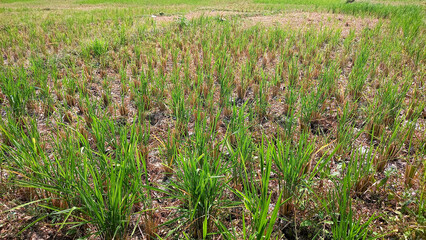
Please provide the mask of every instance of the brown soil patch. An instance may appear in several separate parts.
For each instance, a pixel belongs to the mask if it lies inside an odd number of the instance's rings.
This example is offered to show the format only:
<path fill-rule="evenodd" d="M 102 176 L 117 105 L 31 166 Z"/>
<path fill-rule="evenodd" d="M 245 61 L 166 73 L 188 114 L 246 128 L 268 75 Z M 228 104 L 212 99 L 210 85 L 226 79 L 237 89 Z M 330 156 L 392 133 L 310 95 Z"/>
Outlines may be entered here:
<path fill-rule="evenodd" d="M 236 11 L 227 11 L 219 10 L 221 11 L 211 10 L 207 11 L 203 10 L 204 11 L 197 11 L 186 14 L 183 16 L 189 20 L 203 16 L 210 17 L 221 16 L 225 16 L 240 15 L 243 13 Z M 168 16 L 159 16 L 153 15 L 152 17 L 158 22 L 171 22 L 176 20 L 180 17 L 178 15 Z"/>
<path fill-rule="evenodd" d="M 379 21 L 380 19 L 363 17 L 365 18 L 351 16 L 342 14 L 321 13 L 315 12 L 291 12 L 280 15 L 262 16 L 247 17 L 245 24 L 252 26 L 259 23 L 266 26 L 275 26 L 288 27 L 294 29 L 301 29 L 313 28 L 322 29 L 327 28 L 342 29 L 342 36 L 347 36 L 351 30 L 355 30 L 355 32 L 360 32 L 366 28 L 373 28 Z"/>
<path fill-rule="evenodd" d="M 245 13 L 234 11 L 198 11 L 189 13 L 183 16 L 189 20 L 203 16 L 207 16 L 211 17 L 218 16 L 226 17 L 233 16 L 242 16 L 244 20 L 244 25 L 250 27 L 259 24 L 266 26 L 275 26 L 288 27 L 294 29 L 306 29 L 311 28 L 322 29 L 327 28 L 342 29 L 342 36 L 347 36 L 351 30 L 355 30 L 358 33 L 367 28 L 373 28 L 380 20 L 376 18 L 364 17 L 357 17 L 348 15 L 327 13 L 311 12 L 291 12 L 278 15 L 261 15 L 253 16 L 253 12 L 249 14 L 252 16 L 247 16 L 247 13 Z M 152 17 L 156 22 L 165 23 L 176 21 L 179 16 L 157 16 L 153 15 Z"/>

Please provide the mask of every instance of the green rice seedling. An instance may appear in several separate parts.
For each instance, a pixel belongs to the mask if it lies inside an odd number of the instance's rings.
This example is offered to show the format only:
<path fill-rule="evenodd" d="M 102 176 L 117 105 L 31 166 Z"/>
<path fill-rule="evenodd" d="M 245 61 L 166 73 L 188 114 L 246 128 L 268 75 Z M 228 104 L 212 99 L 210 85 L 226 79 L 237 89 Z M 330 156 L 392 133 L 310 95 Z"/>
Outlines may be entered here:
<path fill-rule="evenodd" d="M 407 82 L 405 82 L 401 88 L 394 84 L 388 82 L 385 86 L 381 88 L 376 96 L 374 104 L 368 105 L 368 114 L 372 116 L 369 121 L 366 127 L 367 132 L 372 136 L 379 138 L 383 134 L 386 127 L 394 128 L 396 123 L 395 122 L 400 113 L 401 113 L 404 99 L 408 90 Z"/>
<path fill-rule="evenodd" d="M 190 21 L 185 17 L 183 16 L 179 16 L 176 22 L 176 23 L 180 30 L 182 30 L 186 27 L 190 25 Z"/>
<path fill-rule="evenodd" d="M 414 39 L 419 35 L 422 24 L 422 16 L 421 11 L 418 7 L 414 6 L 408 6 L 399 9 L 395 9 L 395 14 L 391 21 L 391 28 L 402 30 L 403 36 L 406 43 L 412 43 Z"/>
<path fill-rule="evenodd" d="M 176 179 L 170 183 L 170 193 L 172 198 L 179 199 L 183 204 L 177 207 L 177 211 L 181 214 L 171 222 L 179 222 L 178 227 L 174 230 L 189 230 L 189 234 L 192 238 L 205 239 L 212 234 L 213 223 L 217 219 L 220 209 L 227 206 L 227 201 L 222 198 L 227 185 L 226 174 L 228 170 L 226 166 L 222 164 L 220 156 L 216 157 L 206 153 L 199 154 L 199 150 L 204 149 L 206 145 L 204 130 L 212 132 L 205 128 L 205 120 L 202 122 L 197 122 L 202 125 L 197 127 L 194 133 L 195 140 L 193 148 L 182 148 L 178 154 L 175 162 L 177 167 L 174 172 Z"/>
<path fill-rule="evenodd" d="M 383 134 L 384 134 L 385 126 L 382 122 L 381 119 L 382 115 L 380 115 L 380 112 L 376 112 L 366 127 L 367 133 L 371 136 L 377 138 Z M 369 108 L 372 109 L 376 107 L 374 105 L 370 105 Z"/>
<path fill-rule="evenodd" d="M 108 51 L 108 43 L 105 41 L 104 40 L 95 38 L 95 39 L 87 43 L 85 44 L 87 45 L 82 46 L 82 54 L 86 57 L 94 56 L 95 57 L 99 57 Z"/>
<path fill-rule="evenodd" d="M 372 237 L 368 230 L 368 226 L 377 218 L 374 215 L 368 218 L 366 222 L 361 222 L 361 219 L 356 220 L 354 214 L 352 207 L 352 199 L 350 194 L 351 190 L 352 182 L 351 180 L 352 176 L 349 170 L 342 181 L 342 182 L 336 184 L 336 189 L 331 191 L 328 196 L 328 199 L 320 201 L 322 204 L 329 216 L 331 216 L 332 225 L 331 226 L 332 239 L 366 239 Z"/>
<path fill-rule="evenodd" d="M 191 84 L 190 67 L 190 63 L 192 60 L 192 56 L 189 52 L 189 50 L 188 50 L 184 53 L 184 57 L 183 57 L 185 62 L 183 67 L 184 77 L 183 81 L 185 86 L 190 86 Z M 177 64 L 177 60 L 173 60 L 173 63 L 176 64 Z M 177 68 L 177 66 L 172 66 L 175 68 Z"/>
<path fill-rule="evenodd" d="M 293 198 L 298 192 L 299 188 L 302 184 L 303 179 L 307 176 L 312 169 L 311 157 L 314 152 L 314 143 L 309 141 L 308 140 L 308 134 L 301 134 L 299 141 L 295 146 L 291 143 L 291 139 L 276 139 L 276 146 L 271 146 L 269 151 L 274 162 L 277 168 L 276 173 L 278 175 L 280 192 L 285 200 L 290 199 L 286 203 L 282 204 L 279 211 L 281 216 L 290 216 L 294 211 L 294 202 Z"/>
<path fill-rule="evenodd" d="M 245 98 L 249 84 L 249 79 L 252 73 L 252 67 L 254 64 L 253 65 L 248 62 L 241 68 L 241 72 L 242 71 L 239 85 L 237 85 L 237 89 L 236 90 L 238 99 L 242 100 Z"/>
<path fill-rule="evenodd" d="M 98 152 L 105 154 L 109 151 L 109 147 L 114 146 L 116 141 L 117 141 L 115 135 L 116 131 L 116 126 L 112 120 L 106 118 L 102 119 L 100 119 L 95 116 L 89 116 L 91 119 L 91 128 L 95 144 L 96 144 L 96 148 Z"/>
<path fill-rule="evenodd" d="M 236 106 L 234 106 L 232 115 L 230 123 L 228 125 L 228 131 L 229 135 L 226 144 L 227 144 L 227 148 L 230 154 L 229 158 L 232 166 L 232 173 L 233 177 L 232 180 L 234 188 L 241 190 L 244 184 L 243 177 L 246 169 L 246 174 L 250 174 L 254 178 L 253 172 L 254 168 L 254 156 L 255 146 L 251 137 L 248 133 L 248 128 L 245 123 L 246 114 L 243 112 L 247 104 L 246 102 L 239 110 Z"/>
<path fill-rule="evenodd" d="M 368 72 L 366 68 L 367 68 L 368 55 L 369 48 L 368 50 L 367 45 L 363 45 L 359 51 L 359 53 L 355 60 L 354 65 L 348 79 L 348 83 L 347 90 L 348 94 L 351 96 L 353 100 L 358 100 L 361 98 L 363 89 L 364 89 L 366 83 Z"/>
<path fill-rule="evenodd" d="M 358 196 L 362 196 L 373 184 L 375 180 L 374 177 L 374 163 L 377 158 L 377 152 L 374 152 L 374 147 L 371 147 L 368 149 L 361 147 L 353 150 L 350 160 L 347 167 L 347 174 L 351 174 L 351 190 Z"/>
<path fill-rule="evenodd" d="M 256 102 L 256 111 L 259 118 L 259 119 L 263 119 L 267 116 L 268 104 L 268 97 L 269 99 L 268 92 L 269 92 L 268 89 L 267 84 L 263 71 L 261 73 L 261 77 L 262 79 L 259 86 L 258 93 L 256 97 L 257 101 Z"/>
<path fill-rule="evenodd" d="M 294 131 L 294 127 L 297 126 L 297 122 L 296 107 L 299 96 L 299 93 L 294 88 L 290 87 L 289 87 L 287 92 L 285 96 L 285 102 L 283 114 L 284 115 L 282 120 L 278 123 L 284 128 L 285 136 L 288 138 L 292 137 Z"/>
<path fill-rule="evenodd" d="M 97 118 L 96 112 L 98 108 L 98 106 L 101 106 L 101 100 L 95 101 L 91 101 L 91 99 L 87 98 L 86 98 L 83 103 L 85 110 L 88 110 L 82 114 L 83 116 L 84 121 L 88 129 L 90 129 L 92 128 L 92 124 L 94 119 Z"/>
<path fill-rule="evenodd" d="M 161 153 L 164 157 L 165 161 L 163 163 L 163 168 L 165 172 L 166 176 L 166 179 L 171 175 L 173 174 L 174 164 L 178 154 L 179 144 L 180 142 L 178 137 L 177 137 L 169 128 L 167 137 L 165 142 L 159 142 L 162 144 Z"/>
<path fill-rule="evenodd" d="M 321 78 L 321 82 L 319 84 L 319 88 L 324 90 L 322 93 L 324 94 L 323 98 L 328 95 L 335 96 L 338 94 L 337 89 L 337 85 L 336 81 L 340 75 L 341 74 L 339 70 L 338 66 L 335 65 L 335 63 L 330 64 L 332 65 L 327 66 L 327 67 L 321 75 L 320 78 Z"/>
<path fill-rule="evenodd" d="M 13 146 L 15 141 L 19 141 L 21 138 L 22 133 L 25 129 L 25 125 L 20 124 L 18 119 L 11 113 L 8 113 L 5 117 L 1 119 L 0 124 L 2 128 L 2 129 L 1 135 L 2 145 Z M 20 118 L 23 119 L 25 118 Z"/>
<path fill-rule="evenodd" d="M 232 81 L 230 80 L 232 77 L 231 73 L 226 73 L 226 77 L 219 77 L 220 91 L 220 106 L 224 107 L 225 108 L 229 108 L 230 104 L 229 100 L 231 96 L 233 85 Z"/>
<path fill-rule="evenodd" d="M 48 160 L 44 152 L 44 145 L 40 144 L 40 135 L 37 129 L 35 121 L 25 123 L 26 129 L 24 132 L 22 127 L 20 127 L 19 135 L 13 136 L 17 133 L 15 128 L 6 129 L 1 126 L 0 129 L 3 135 L 7 137 L 11 144 L 8 146 L 4 144 L 0 145 L 1 149 L 2 159 L 6 160 L 8 164 L 4 166 L 6 171 L 14 174 L 11 174 L 10 178 L 12 182 L 22 182 L 16 185 L 23 191 L 24 198 L 31 202 L 45 197 L 46 192 L 39 187 L 44 185 L 49 180 L 49 176 L 44 173 L 49 170 L 49 166 L 45 166 Z M 35 188 L 32 184 L 25 184 L 30 181 L 38 182 Z M 10 122 L 8 126 L 13 126 Z"/>
<path fill-rule="evenodd" d="M 32 100 L 35 92 L 33 85 L 28 83 L 27 74 L 25 69 L 21 68 L 14 71 L 1 72 L 0 79 L 0 84 L 2 92 L 6 97 L 8 101 L 9 107 L 12 113 L 17 117 L 25 115 L 27 112 L 27 107 L 28 103 Z"/>
<path fill-rule="evenodd" d="M 408 105 L 408 109 L 406 109 L 405 114 L 405 116 L 406 120 L 410 121 L 414 121 L 422 117 L 424 118 L 426 115 L 426 111 L 424 111 L 426 104 L 422 103 L 421 104 L 417 97 L 413 97 Z"/>
<path fill-rule="evenodd" d="M 363 131 L 359 131 L 359 133 L 355 134 L 354 131 L 355 130 L 354 126 L 354 122 L 351 115 L 350 110 L 350 105 L 347 101 L 346 104 L 342 107 L 344 108 L 340 110 L 341 112 L 338 116 L 338 125 L 336 134 L 338 150 L 338 154 L 341 154 L 350 153 L 352 148 L 352 141 L 358 137 L 362 132 Z M 357 104 L 356 102 L 352 104 Z"/>
<path fill-rule="evenodd" d="M 199 103 L 205 103 L 206 98 L 209 91 L 207 91 L 207 77 L 204 73 L 202 69 L 197 69 L 197 78 L 195 79 L 193 84 L 196 89 L 197 95 L 200 100 Z"/>
<path fill-rule="evenodd" d="M 91 217 L 90 222 L 96 225 L 101 236 L 106 239 L 110 239 L 125 238 L 129 223 L 130 217 L 133 213 L 133 205 L 138 202 L 143 202 L 146 194 L 143 188 L 144 183 L 142 178 L 146 178 L 146 169 L 145 160 L 139 158 L 137 146 L 137 137 L 132 129 L 130 142 L 127 141 L 127 130 L 120 130 L 120 142 L 116 149 L 115 160 L 102 153 L 99 161 L 104 162 L 102 165 L 106 166 L 104 173 L 100 174 L 94 171 L 95 170 L 87 159 L 83 159 L 83 164 L 80 175 L 81 179 L 77 188 L 79 194 L 82 202 L 85 207 L 82 212 L 86 215 Z M 90 184 L 90 180 L 94 183 Z"/>
<path fill-rule="evenodd" d="M 300 126 L 302 131 L 305 131 L 310 129 L 311 122 L 319 118 L 320 118 L 320 108 L 324 102 L 325 98 L 323 97 L 324 95 L 324 91 L 326 91 L 326 89 L 322 88 L 317 88 L 317 89 L 310 92 L 309 94 L 305 92 L 301 89 L 302 93 L 305 97 L 301 98 L 300 105 L 301 103 L 300 109 L 301 107 L 300 116 Z"/>
<path fill-rule="evenodd" d="M 325 199 L 319 199 L 323 208 L 331 219 L 331 221 L 324 222 L 323 237 L 335 239 L 359 239 L 376 238 L 369 230 L 369 225 L 377 218 L 374 214 L 365 221 L 355 219 L 355 214 L 352 208 L 352 197 L 353 192 L 358 194 L 363 192 L 371 186 L 374 180 L 371 172 L 372 159 L 374 159 L 373 149 L 369 149 L 367 153 L 365 153 L 358 151 L 353 154 L 348 164 L 344 164 L 342 170 L 346 174 L 341 178 L 339 177 L 333 180 L 335 188 L 329 190 Z M 325 225 L 330 224 L 331 232 L 331 237 L 325 226 Z"/>
<path fill-rule="evenodd" d="M 31 65 L 30 70 L 34 77 L 34 84 L 37 88 L 46 90 L 46 87 L 48 87 L 48 82 L 47 84 L 48 78 L 48 72 L 47 63 L 40 57 L 33 57 L 30 59 Z"/>
<path fill-rule="evenodd" d="M 190 145 L 192 150 L 196 156 L 200 156 L 206 153 L 207 152 L 209 152 L 209 148 L 213 142 L 216 136 L 214 125 L 209 125 L 208 127 L 207 121 L 207 117 L 201 117 L 202 113 L 201 111 L 197 111 L 198 115 L 196 119 L 198 119 L 197 120 L 194 127 L 194 136 L 193 140 Z M 217 117 L 212 121 L 217 121 L 219 115 L 215 116 Z"/>
<path fill-rule="evenodd" d="M 265 149 L 261 146 L 259 150 L 260 160 L 260 177 L 259 181 L 253 181 L 253 178 L 247 173 L 248 169 L 244 169 L 244 182 L 245 182 L 243 191 L 234 190 L 240 198 L 249 214 L 250 220 L 249 226 L 246 225 L 245 214 L 243 214 L 243 234 L 242 239 L 270 239 L 282 205 L 288 200 L 283 197 L 283 192 L 280 192 L 279 196 L 271 213 L 269 213 L 273 193 L 269 193 L 269 188 L 273 154 L 270 148 Z"/>
<path fill-rule="evenodd" d="M 184 135 L 188 132 L 187 125 L 190 115 L 189 110 L 186 109 L 185 104 L 185 100 L 184 93 L 181 86 L 180 87 L 179 85 L 174 87 L 171 92 L 171 102 L 170 104 L 172 111 L 173 116 L 176 118 L 176 128 L 179 134 Z"/>
<path fill-rule="evenodd" d="M 120 68 L 119 72 L 120 76 L 121 88 L 121 92 L 119 93 L 123 96 L 127 96 L 126 95 L 128 91 L 128 88 L 129 80 L 125 69 L 121 68 Z"/>
<path fill-rule="evenodd" d="M 150 150 L 149 146 L 149 142 L 151 135 L 151 128 L 149 122 L 145 121 L 144 120 L 141 124 L 136 127 L 136 133 L 138 137 L 139 144 L 138 145 L 138 149 L 140 157 L 139 158 L 144 161 L 145 161 L 146 168 L 148 169 L 151 167 L 149 163 L 149 154 Z"/>
<path fill-rule="evenodd" d="M 125 45 L 127 43 L 126 28 L 127 26 L 124 24 L 120 24 L 120 28 L 117 32 L 116 36 L 115 37 L 115 44 L 118 45 Z"/>
<path fill-rule="evenodd" d="M 76 79 L 72 78 L 67 78 L 63 80 L 64 84 L 65 92 L 65 100 L 68 107 L 73 107 L 77 102 L 75 96 L 77 90 L 78 92 L 78 87 Z"/>
<path fill-rule="evenodd" d="M 145 194 L 143 178 L 146 178 L 146 166 L 137 153 L 137 144 L 138 140 L 133 126 L 130 131 L 130 141 L 127 136 L 128 132 L 124 127 L 113 132 L 118 135 L 119 140 L 114 145 L 115 154 L 92 151 L 85 137 L 77 134 L 79 139 L 77 143 L 69 136 L 58 137 L 57 142 L 58 152 L 62 153 L 62 158 L 56 157 L 52 160 L 46 155 L 34 137 L 24 139 L 33 147 L 15 144 L 16 149 L 8 149 L 13 165 L 13 171 L 25 177 L 16 181 L 19 186 L 38 189 L 38 196 L 48 202 L 40 206 L 52 211 L 46 215 L 36 220 L 37 222 L 52 214 L 57 214 L 65 216 L 63 222 L 58 224 L 63 226 L 70 224 L 75 227 L 85 224 L 94 224 L 97 229 L 95 233 L 105 239 L 120 239 L 126 237 L 130 218 L 133 213 L 133 205 L 137 202 L 144 202 Z M 75 220 L 69 224 L 67 221 L 70 217 Z M 78 142 L 84 143 L 81 146 Z"/>
<path fill-rule="evenodd" d="M 216 105 L 214 97 L 215 97 L 214 94 L 216 91 L 216 85 L 215 87 L 212 83 L 211 86 L 212 87 L 205 86 L 203 91 L 206 96 L 205 97 L 205 101 L 204 105 L 207 112 L 211 114 L 210 115 L 212 114 Z M 208 90 L 209 89 L 211 90 Z"/>
<path fill-rule="evenodd" d="M 80 98 L 88 98 L 89 92 L 87 85 L 88 86 L 90 81 L 83 77 L 83 79 L 78 83 L 77 90 L 78 94 Z"/>
<path fill-rule="evenodd" d="M 402 121 L 398 121 L 395 126 L 392 130 L 390 134 L 388 133 L 383 133 L 383 134 L 380 140 L 381 147 L 380 150 L 380 155 L 375 159 L 374 164 L 378 172 L 383 172 L 388 162 L 391 161 L 395 160 L 399 153 L 402 146 L 402 144 L 404 141 L 402 138 L 406 137 L 401 136 L 400 130 Z"/>
<path fill-rule="evenodd" d="M 149 84 L 148 80 L 144 74 L 143 72 L 140 77 L 140 83 L 136 84 L 135 83 L 136 97 L 136 104 L 138 108 L 139 113 L 142 113 L 150 109 L 151 105 L 150 93 Z"/>
<path fill-rule="evenodd" d="M 290 62 L 288 66 L 288 85 L 292 87 L 296 87 L 298 83 L 299 77 L 299 73 L 298 69 L 299 69 L 297 64 L 297 60 L 295 56 L 293 56 L 290 61 Z"/>
<path fill-rule="evenodd" d="M 399 86 L 391 82 L 389 83 L 384 83 L 382 88 L 380 88 L 376 97 L 376 104 L 378 107 L 380 113 L 378 117 L 384 124 L 392 126 L 395 120 L 400 112 L 411 81 L 408 81 L 408 79 L 412 79 L 408 76 L 404 82 Z"/>

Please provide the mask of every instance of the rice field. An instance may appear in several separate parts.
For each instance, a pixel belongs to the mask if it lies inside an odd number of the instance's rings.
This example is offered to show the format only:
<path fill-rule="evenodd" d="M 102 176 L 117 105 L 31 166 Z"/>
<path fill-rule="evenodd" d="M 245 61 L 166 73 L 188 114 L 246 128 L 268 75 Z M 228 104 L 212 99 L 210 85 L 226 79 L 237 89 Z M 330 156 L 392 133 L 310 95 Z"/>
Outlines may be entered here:
<path fill-rule="evenodd" d="M 2 0 L 0 4 L 0 180 L 0 239 L 325 239 L 426 239 L 426 31 L 426 3 L 416 0 L 356 0 L 350 3 L 343 0 L 230 0 L 71 0 Z"/>

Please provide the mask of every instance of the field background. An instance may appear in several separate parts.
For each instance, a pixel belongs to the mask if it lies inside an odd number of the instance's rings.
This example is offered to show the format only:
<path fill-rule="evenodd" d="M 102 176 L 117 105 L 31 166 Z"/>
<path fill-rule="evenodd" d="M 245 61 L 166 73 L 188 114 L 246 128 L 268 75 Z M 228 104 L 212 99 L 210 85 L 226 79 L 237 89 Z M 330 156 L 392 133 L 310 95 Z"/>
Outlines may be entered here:
<path fill-rule="evenodd" d="M 341 0 L 78 0 L 67 1 L 50 0 L 0 0 L 0 213 L 0 239 L 425 239 L 426 233 L 426 0 L 355 0 L 352 4 Z"/>

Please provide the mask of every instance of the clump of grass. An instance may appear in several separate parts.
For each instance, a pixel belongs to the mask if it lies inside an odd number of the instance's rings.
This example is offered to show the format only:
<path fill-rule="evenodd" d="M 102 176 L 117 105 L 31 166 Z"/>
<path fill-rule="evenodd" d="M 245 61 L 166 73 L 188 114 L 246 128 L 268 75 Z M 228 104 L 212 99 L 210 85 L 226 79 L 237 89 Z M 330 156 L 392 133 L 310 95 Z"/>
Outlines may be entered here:
<path fill-rule="evenodd" d="M 368 227 L 376 218 L 374 215 L 368 218 L 367 221 L 363 222 L 359 219 L 355 219 L 354 212 L 352 208 L 352 199 L 350 195 L 351 189 L 352 184 L 350 170 L 341 182 L 337 185 L 337 189 L 332 191 L 328 196 L 328 199 L 322 202 L 323 206 L 326 210 L 326 212 L 330 215 L 332 224 L 331 225 L 332 239 L 364 239 L 372 235 L 368 232 Z"/>
<path fill-rule="evenodd" d="M 178 152 L 175 162 L 177 169 L 174 173 L 176 180 L 171 182 L 170 188 L 171 190 L 171 197 L 182 201 L 182 205 L 176 208 L 180 213 L 179 217 L 172 221 L 178 221 L 179 225 L 175 230 L 183 229 L 184 230 L 188 229 L 190 237 L 200 239 L 204 239 L 213 234 L 213 225 L 215 221 L 219 221 L 219 210 L 227 206 L 226 202 L 222 197 L 227 186 L 226 173 L 228 170 L 226 166 L 221 164 L 220 155 L 216 155 L 211 151 L 206 151 L 209 145 L 214 143 L 209 141 L 210 137 L 205 135 L 205 130 L 209 134 L 215 135 L 214 129 L 206 127 L 206 119 L 197 122 L 193 145 L 185 150 Z"/>
<path fill-rule="evenodd" d="M 105 41 L 101 39 L 95 38 L 95 39 L 89 42 L 84 46 L 83 45 L 82 51 L 83 55 L 87 57 L 89 56 L 98 57 L 104 54 L 108 51 L 108 43 Z"/>
<path fill-rule="evenodd" d="M 2 72 L 0 76 L 0 86 L 3 94 L 8 101 L 9 109 L 16 117 L 23 116 L 27 114 L 31 108 L 32 100 L 34 97 L 35 91 L 34 86 L 28 83 L 28 76 L 25 69 L 21 68 L 16 71 L 10 71 Z"/>
<path fill-rule="evenodd" d="M 272 166 L 272 153 L 270 149 L 259 149 L 260 159 L 260 166 L 261 172 L 258 181 L 253 181 L 250 174 L 247 173 L 248 169 L 244 169 L 244 187 L 242 191 L 234 190 L 240 198 L 244 206 L 248 213 L 250 224 L 246 223 L 245 214 L 242 215 L 243 220 L 243 234 L 242 239 L 269 239 L 273 232 L 275 223 L 278 219 L 279 214 L 282 204 L 285 204 L 288 199 L 283 198 L 283 192 L 280 193 L 271 214 L 270 207 L 272 203 L 272 197 L 273 193 L 270 193 L 269 189 L 270 178 Z M 242 236 L 234 236 L 238 238 Z M 224 231 L 229 234 L 229 232 Z"/>
<path fill-rule="evenodd" d="M 138 140 L 133 127 L 130 133 L 130 142 L 127 141 L 127 131 L 122 128 L 112 132 L 118 135 L 118 142 L 112 143 L 113 152 L 108 152 L 100 143 L 97 150 L 92 149 L 89 145 L 86 137 L 73 131 L 63 132 L 55 143 L 61 157 L 56 157 L 52 160 L 46 155 L 40 144 L 36 129 L 33 123 L 33 134 L 23 137 L 22 143 L 13 145 L 15 148 L 3 147 L 3 154 L 7 153 L 13 165 L 10 169 L 24 178 L 15 182 L 20 186 L 34 189 L 39 199 L 53 203 L 40 206 L 50 210 L 48 214 L 36 220 L 33 224 L 53 214 L 63 215 L 64 221 L 58 225 L 64 226 L 69 218 L 74 219 L 72 224 L 75 227 L 87 224 L 93 224 L 97 228 L 94 234 L 106 239 L 124 238 L 129 232 L 129 216 L 134 214 L 133 209 L 134 203 L 143 202 L 147 199 L 144 178 L 146 179 L 146 164 L 137 152 Z M 95 130 L 98 125 L 98 121 L 94 121 Z M 24 166 L 28 166 L 31 171 L 26 171 Z M 100 173 L 99 169 L 104 169 Z M 100 139 L 98 135 L 98 144 Z"/>
<path fill-rule="evenodd" d="M 311 171 L 311 159 L 314 149 L 313 143 L 308 142 L 307 133 L 301 136 L 297 145 L 292 148 L 291 139 L 283 140 L 277 139 L 276 148 L 274 146 L 271 150 L 271 157 L 275 162 L 277 169 L 277 173 L 279 180 L 279 187 L 281 194 L 282 192 L 283 199 L 291 199 L 280 207 L 280 214 L 283 216 L 290 216 L 293 211 L 294 213 L 294 203 L 293 198 L 298 192 L 299 188 L 302 184 L 302 181 L 306 175 Z"/>

